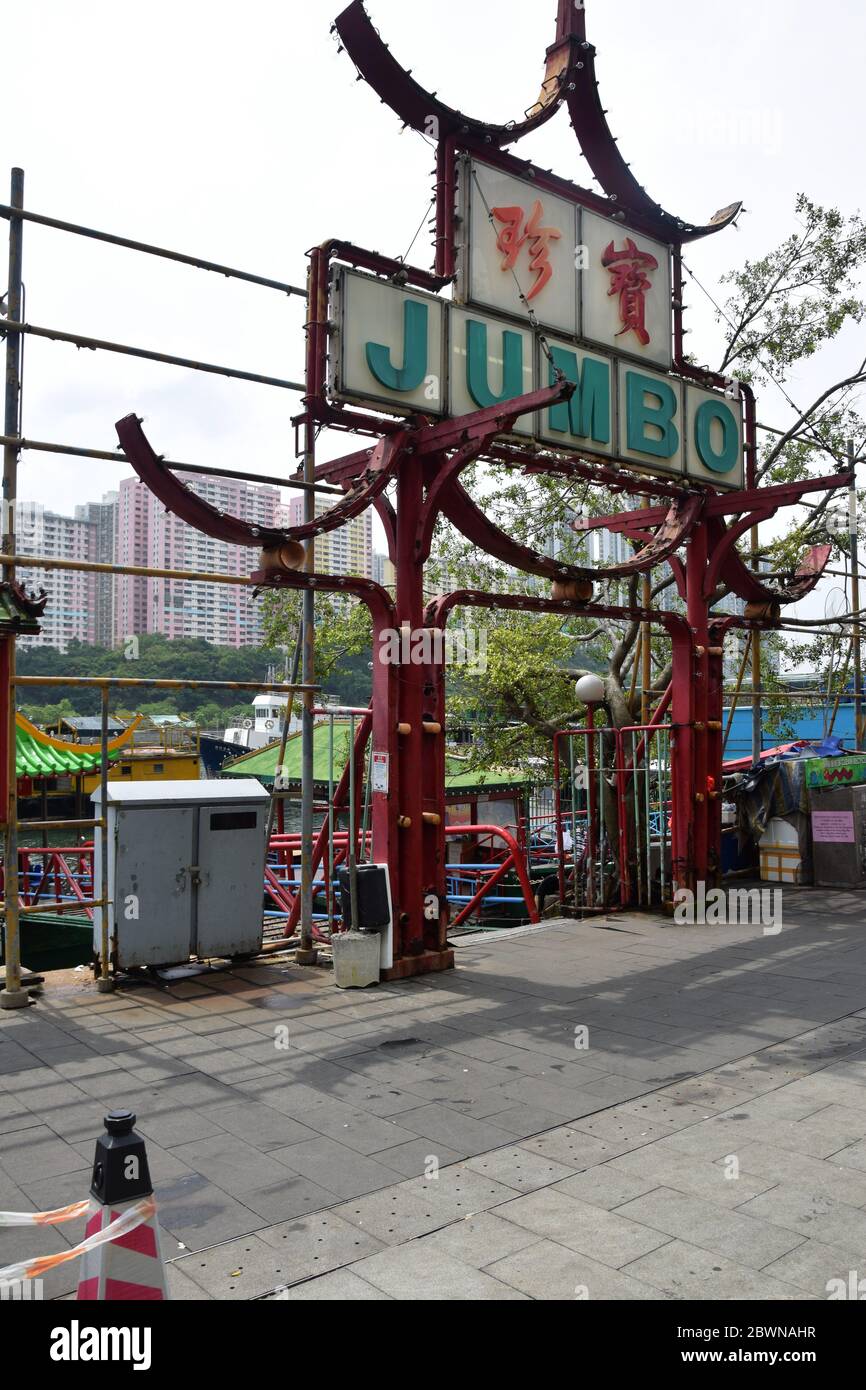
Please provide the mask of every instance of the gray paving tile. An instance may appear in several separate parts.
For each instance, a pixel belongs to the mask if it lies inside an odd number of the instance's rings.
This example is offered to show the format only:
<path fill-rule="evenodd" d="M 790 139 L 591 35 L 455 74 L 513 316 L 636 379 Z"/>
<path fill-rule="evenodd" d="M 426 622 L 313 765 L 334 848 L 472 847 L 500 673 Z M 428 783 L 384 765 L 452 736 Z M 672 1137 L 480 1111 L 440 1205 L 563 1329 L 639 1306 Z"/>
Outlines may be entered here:
<path fill-rule="evenodd" d="M 772 1276 L 767 1268 L 756 1270 L 715 1253 L 677 1239 L 632 1262 L 622 1273 L 653 1287 L 670 1298 L 705 1301 L 754 1300 L 795 1300 L 806 1299 L 810 1296 L 793 1285 Z"/>
<path fill-rule="evenodd" d="M 621 1172 L 609 1162 L 586 1169 L 556 1183 L 553 1189 L 582 1202 L 608 1210 L 612 1210 L 658 1186 L 655 1180 L 646 1180 L 631 1173 Z"/>
<path fill-rule="evenodd" d="M 25 1179 L 35 1182 L 42 1178 L 49 1178 L 88 1168 L 88 1163 L 75 1148 L 61 1139 L 45 1126 L 39 1126 L 0 1135 L 0 1165 L 12 1180 L 19 1183 Z"/>
<path fill-rule="evenodd" d="M 553 1189 L 544 1189 L 504 1204 L 496 1210 L 500 1217 L 533 1232 L 539 1236 L 575 1250 L 613 1268 L 618 1268 L 668 1240 L 669 1236 L 618 1213 L 613 1213 L 580 1201 Z"/>
<path fill-rule="evenodd" d="M 653 1300 L 659 1296 L 656 1288 L 623 1272 L 597 1262 L 583 1253 L 548 1240 L 541 1240 L 488 1265 L 484 1271 L 535 1300 L 578 1301 L 589 1300 Z"/>
<path fill-rule="evenodd" d="M 384 1245 L 396 1245 L 436 1230 L 454 1220 L 454 1207 L 444 1209 L 431 1195 L 432 1183 L 418 1194 L 399 1184 L 379 1192 L 372 1192 L 334 1208 L 334 1214 L 373 1236 Z"/>
<path fill-rule="evenodd" d="M 271 1157 L 281 1162 L 284 1168 L 308 1178 L 332 1193 L 337 1201 L 393 1185 L 394 1170 L 325 1136 L 320 1136 L 312 1140 L 294 1144 L 284 1149 L 272 1151 Z"/>
<path fill-rule="evenodd" d="M 741 1159 L 737 1168 L 724 1160 L 711 1160 L 700 1156 L 681 1154 L 662 1142 L 611 1159 L 608 1167 L 639 1178 L 654 1187 L 664 1187 L 702 1198 L 718 1206 L 736 1207 L 774 1186 L 774 1180 L 749 1173 Z"/>
<path fill-rule="evenodd" d="M 489 1177 L 521 1192 L 535 1191 L 540 1188 L 550 1186 L 574 1173 L 576 1169 L 516 1146 L 477 1156 L 466 1163 L 465 1167 L 485 1177 Z"/>
<path fill-rule="evenodd" d="M 510 1286 L 447 1254 L 430 1248 L 427 1242 L 416 1241 L 387 1250 L 363 1260 L 352 1269 L 354 1273 L 395 1299 L 403 1301 L 511 1301 L 524 1299 L 524 1295 Z"/>
<path fill-rule="evenodd" d="M 234 1135 L 264 1153 L 315 1137 L 313 1129 L 263 1104 L 239 1099 L 208 1108 L 209 1123 L 213 1125 L 212 1134 L 222 1130 Z"/>
<path fill-rule="evenodd" d="M 310 1301 L 323 1302 L 392 1301 L 389 1295 L 360 1278 L 349 1269 L 342 1269 L 281 1290 L 269 1296 L 266 1301 Z"/>
<path fill-rule="evenodd" d="M 321 1211 L 335 1204 L 338 1199 L 335 1195 L 309 1179 L 289 1172 L 284 1180 L 268 1186 L 245 1191 L 242 1195 L 243 1204 L 270 1223 L 281 1223 L 294 1218 Z"/>
<path fill-rule="evenodd" d="M 198 1174 L 170 1182 L 158 1193 L 158 1208 L 160 1223 L 189 1250 L 198 1250 L 227 1241 L 257 1230 L 266 1224 L 265 1219 Z"/>
<path fill-rule="evenodd" d="M 813 1297 L 826 1300 L 834 1293 L 843 1293 L 846 1299 L 851 1297 L 851 1286 L 859 1286 L 863 1274 L 859 1268 L 854 1271 L 855 1279 L 851 1280 L 852 1262 L 850 1251 L 822 1243 L 814 1239 L 807 1239 L 792 1251 L 766 1267 L 763 1272 L 767 1276 L 790 1284 Z M 859 1299 L 863 1297 L 866 1287 L 860 1286 Z M 842 1281 L 845 1290 L 840 1290 L 838 1281 Z"/>
<path fill-rule="evenodd" d="M 321 1104 L 311 1107 L 304 1112 L 304 1125 L 310 1130 L 333 1139 L 352 1150 L 365 1155 L 413 1141 L 415 1134 L 412 1130 L 401 1126 L 395 1119 L 377 1117 L 337 1101 L 325 1101 Z"/>
<path fill-rule="evenodd" d="M 434 1164 L 442 1166 L 456 1162 L 461 1158 L 460 1154 L 437 1144 L 435 1155 L 431 1153 L 432 1143 L 424 1139 L 417 1139 L 369 1156 L 388 1168 L 408 1178 L 421 1176 Z"/>
<path fill-rule="evenodd" d="M 280 1275 L 278 1283 L 287 1285 L 350 1265 L 385 1248 L 384 1243 L 372 1233 L 347 1220 L 334 1210 L 302 1216 L 261 1231 L 261 1239 L 275 1251 Z"/>
<path fill-rule="evenodd" d="M 767 1197 L 757 1197 L 744 1207 L 735 1210 L 717 1206 L 708 1201 L 660 1187 L 619 1207 L 618 1214 L 723 1256 L 749 1268 L 760 1269 L 795 1247 L 802 1239 L 796 1232 L 762 1218 L 761 1205 Z"/>
<path fill-rule="evenodd" d="M 262 1188 L 286 1180 L 286 1166 L 269 1155 L 265 1154 L 233 1135 L 221 1131 L 215 1136 L 175 1146 L 172 1151 L 175 1157 L 225 1191 L 242 1198 L 244 1193 Z"/>
<path fill-rule="evenodd" d="M 866 1262 L 866 1212 L 839 1201 L 820 1190 L 803 1186 L 781 1185 L 753 1198 L 738 1208 L 744 1215 L 773 1222 L 777 1226 L 851 1251 L 852 1257 Z"/>
<path fill-rule="evenodd" d="M 493 1211 L 485 1211 L 456 1221 L 423 1237 L 424 1247 L 450 1256 L 479 1269 L 538 1242 L 537 1235 L 501 1218 Z"/>
<path fill-rule="evenodd" d="M 189 1278 L 187 1274 L 183 1273 L 175 1263 L 167 1262 L 165 1267 L 167 1284 L 169 1296 L 172 1301 L 211 1301 L 211 1295 Z"/>
<path fill-rule="evenodd" d="M 281 1283 L 280 1258 L 273 1246 L 263 1241 L 259 1236 L 252 1234 L 175 1261 L 175 1268 L 215 1299 L 252 1299 L 267 1293 Z"/>
<path fill-rule="evenodd" d="M 444 1105 L 434 1103 L 412 1111 L 403 1112 L 399 1118 L 402 1127 L 432 1141 L 440 1141 L 447 1147 L 465 1156 L 496 1147 L 500 1144 L 502 1131 L 489 1122 L 476 1120 L 469 1116 L 465 1116 Z"/>
<path fill-rule="evenodd" d="M 192 1143 L 218 1136 L 225 1131 L 200 1111 L 187 1107 L 179 1107 L 169 1110 L 161 1110 L 154 1113 L 137 1116 L 135 1129 L 146 1138 L 166 1148 Z"/>
<path fill-rule="evenodd" d="M 749 1172 L 763 1177 L 774 1184 L 807 1186 L 855 1207 L 866 1207 L 866 1175 L 845 1162 L 846 1151 L 825 1160 L 821 1160 L 763 1143 L 745 1144 L 736 1151 L 743 1168 Z"/>

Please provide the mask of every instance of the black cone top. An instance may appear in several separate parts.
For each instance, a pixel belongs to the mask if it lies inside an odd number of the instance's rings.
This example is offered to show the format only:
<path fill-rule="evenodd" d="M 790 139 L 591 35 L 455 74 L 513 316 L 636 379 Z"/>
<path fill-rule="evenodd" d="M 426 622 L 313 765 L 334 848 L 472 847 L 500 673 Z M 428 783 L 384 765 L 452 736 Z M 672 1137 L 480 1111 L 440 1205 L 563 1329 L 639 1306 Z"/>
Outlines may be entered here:
<path fill-rule="evenodd" d="M 104 1205 L 115 1205 L 149 1195 L 153 1192 L 144 1140 L 133 1128 L 137 1118 L 130 1109 L 119 1108 L 110 1112 L 103 1118 L 106 1132 L 96 1140 L 91 1189 L 92 1195 Z"/>

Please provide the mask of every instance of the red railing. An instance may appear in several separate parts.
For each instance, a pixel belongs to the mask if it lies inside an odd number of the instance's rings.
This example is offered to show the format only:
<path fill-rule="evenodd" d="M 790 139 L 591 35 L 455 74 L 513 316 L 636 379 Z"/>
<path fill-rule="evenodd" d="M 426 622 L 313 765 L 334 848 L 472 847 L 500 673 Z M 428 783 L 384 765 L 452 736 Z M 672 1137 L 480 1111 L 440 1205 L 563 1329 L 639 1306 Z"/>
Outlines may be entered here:
<path fill-rule="evenodd" d="M 76 846 L 45 848 L 31 846 L 19 848 L 19 901 L 22 906 L 44 905 L 47 913 L 52 903 L 58 904 L 74 900 L 85 902 L 93 899 L 93 844 L 89 843 Z M 5 895 L 5 868 L 0 864 L 0 889 Z M 84 911 L 92 921 L 93 910 L 85 907 Z"/>

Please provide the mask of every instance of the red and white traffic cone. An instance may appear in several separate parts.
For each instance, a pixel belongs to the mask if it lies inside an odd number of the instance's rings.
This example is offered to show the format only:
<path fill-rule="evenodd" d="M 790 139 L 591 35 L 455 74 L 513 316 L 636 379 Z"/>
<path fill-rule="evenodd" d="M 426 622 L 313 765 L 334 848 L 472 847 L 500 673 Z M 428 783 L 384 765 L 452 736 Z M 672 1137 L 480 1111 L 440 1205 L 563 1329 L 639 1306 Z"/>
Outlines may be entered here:
<path fill-rule="evenodd" d="M 112 1111 L 105 1118 L 106 1134 L 97 1139 L 86 1238 L 94 1237 L 121 1220 L 121 1234 L 83 1255 L 77 1300 L 122 1301 L 168 1300 L 164 1265 L 161 1254 L 156 1209 L 144 1141 L 134 1130 L 135 1115 L 128 1111 Z M 136 1211 L 141 1220 L 135 1221 Z"/>

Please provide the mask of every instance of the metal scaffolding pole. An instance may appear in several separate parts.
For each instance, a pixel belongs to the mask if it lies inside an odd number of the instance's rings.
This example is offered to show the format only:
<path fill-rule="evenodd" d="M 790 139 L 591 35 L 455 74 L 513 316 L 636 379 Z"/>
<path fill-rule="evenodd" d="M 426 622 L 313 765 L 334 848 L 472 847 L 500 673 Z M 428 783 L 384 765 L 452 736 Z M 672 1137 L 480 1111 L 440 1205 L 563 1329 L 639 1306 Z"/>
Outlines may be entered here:
<path fill-rule="evenodd" d="M 6 691 L 7 797 L 4 843 L 5 859 L 5 988 L 0 994 L 0 1008 L 11 1009 L 29 1006 L 30 999 L 21 979 L 18 867 L 17 752 L 16 701 L 14 681 L 16 669 L 15 637 L 10 635 L 8 642 L 8 683 Z M 4 431 L 6 435 L 17 436 L 20 432 L 20 362 L 22 347 L 20 335 L 11 333 L 6 338 Z M 17 320 L 21 313 L 22 287 L 23 221 L 12 215 L 9 224 L 7 311 L 9 318 Z M 17 494 L 18 449 L 13 443 L 4 445 L 3 493 L 4 526 L 3 549 L 10 556 L 15 552 L 15 505 Z M 10 203 L 13 209 L 23 208 L 24 172 L 15 167 L 12 171 Z M 14 564 L 6 562 L 3 576 L 9 582 L 14 581 Z"/>
<path fill-rule="evenodd" d="M 107 993 L 114 989 L 114 980 L 110 972 L 111 950 L 111 917 L 109 909 L 108 849 L 108 773 L 109 769 L 108 740 L 109 705 L 110 687 L 104 684 L 101 689 L 100 770 L 101 807 L 100 852 L 99 858 L 101 914 L 100 976 L 97 981 L 98 992 Z"/>
<path fill-rule="evenodd" d="M 852 476 L 852 480 L 849 489 L 849 531 L 851 555 L 851 582 L 852 588 L 851 611 L 858 615 L 860 611 L 859 561 L 859 547 L 857 505 L 856 476 Z M 863 720 L 863 696 L 862 673 L 861 630 L 859 622 L 855 622 L 852 634 L 852 643 L 854 666 L 854 680 L 855 748 L 859 748 L 866 733 Z M 856 466 L 856 459 L 853 441 L 849 441 L 847 447 L 848 458 L 853 474 Z"/>
<path fill-rule="evenodd" d="M 315 965 L 319 956 L 313 944 L 313 872 L 312 868 L 314 796 L 314 696 L 305 693 L 302 704 L 301 755 L 301 901 L 300 944 L 296 959 L 302 965 Z M 302 596 L 302 685 L 311 685 L 315 677 L 315 610 L 313 589 L 305 589 Z M 311 482 L 315 473 L 314 428 L 312 419 L 305 424 L 304 475 Z M 315 569 L 315 543 L 312 537 L 306 543 L 305 570 L 311 575 Z M 305 496 L 305 522 L 313 521 L 315 504 L 313 494 L 308 492 Z"/>
<path fill-rule="evenodd" d="M 22 323 L 10 313 L 3 325 L 6 332 L 15 336 L 26 334 L 83 348 L 110 352 L 202 372 L 298 392 L 304 391 L 303 385 L 298 382 L 205 362 L 162 353 L 152 350 L 37 325 Z"/>
<path fill-rule="evenodd" d="M 754 764 L 760 761 L 763 749 L 763 736 L 761 690 L 762 686 L 761 663 L 761 633 L 756 627 L 752 632 L 751 655 L 751 669 L 752 691 L 751 705 L 752 717 L 752 758 Z M 758 526 L 753 526 L 751 532 L 752 569 L 757 571 L 759 547 Z"/>
<path fill-rule="evenodd" d="M 19 213 L 16 207 L 0 204 L 0 217 L 18 220 L 22 219 L 51 228 L 139 252 L 170 260 L 196 268 L 213 272 L 226 278 L 233 278 L 277 290 L 288 296 L 305 297 L 305 289 L 290 284 L 168 249 L 94 229 L 23 209 Z"/>
<path fill-rule="evenodd" d="M 280 476 L 253 473 L 204 465 L 183 463 L 162 458 L 163 467 L 177 471 L 253 482 L 257 484 L 269 484 L 300 491 L 311 490 L 315 492 L 343 497 L 343 488 L 317 483 L 311 485 L 295 477 L 285 478 Z M 57 455 L 98 459 L 126 465 L 127 459 L 119 448 L 113 451 L 53 443 L 3 435 L 0 439 L 0 444 L 11 444 L 21 450 L 38 451 Z"/>

